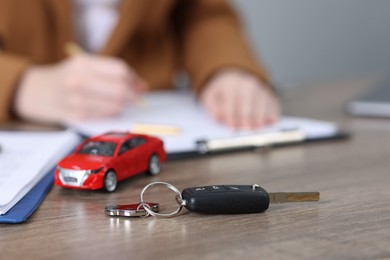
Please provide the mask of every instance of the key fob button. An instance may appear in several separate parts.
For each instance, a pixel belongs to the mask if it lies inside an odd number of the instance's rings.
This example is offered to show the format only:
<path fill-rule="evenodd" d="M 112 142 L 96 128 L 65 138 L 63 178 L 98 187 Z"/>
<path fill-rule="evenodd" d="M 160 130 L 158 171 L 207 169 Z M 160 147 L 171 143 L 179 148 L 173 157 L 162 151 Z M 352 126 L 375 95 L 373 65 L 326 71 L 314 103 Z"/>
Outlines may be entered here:
<path fill-rule="evenodd" d="M 231 186 L 233 185 L 230 186 L 224 185 L 224 187 L 226 190 L 233 191 L 240 191 L 240 188 L 237 186 Z"/>
<path fill-rule="evenodd" d="M 225 187 L 222 185 L 212 185 L 214 186 L 210 186 L 208 187 L 211 192 L 217 192 L 226 191 Z"/>
<path fill-rule="evenodd" d="M 197 188 L 192 188 L 191 191 L 195 193 L 202 193 L 209 192 L 209 188 L 207 187 L 195 187 Z"/>

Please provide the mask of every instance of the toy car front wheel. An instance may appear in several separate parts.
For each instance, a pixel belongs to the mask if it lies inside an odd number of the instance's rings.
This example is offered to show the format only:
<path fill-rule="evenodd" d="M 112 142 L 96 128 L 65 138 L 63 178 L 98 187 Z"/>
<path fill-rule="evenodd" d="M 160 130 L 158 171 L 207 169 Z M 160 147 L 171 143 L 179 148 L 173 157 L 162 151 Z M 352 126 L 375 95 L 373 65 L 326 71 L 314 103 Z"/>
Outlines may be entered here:
<path fill-rule="evenodd" d="M 109 192 L 113 192 L 116 189 L 117 185 L 117 177 L 115 172 L 111 170 L 106 173 L 104 180 L 104 189 Z"/>
<path fill-rule="evenodd" d="M 161 169 L 161 165 L 160 160 L 157 154 L 153 154 L 150 158 L 149 163 L 148 174 L 151 175 L 156 175 L 160 173 Z"/>

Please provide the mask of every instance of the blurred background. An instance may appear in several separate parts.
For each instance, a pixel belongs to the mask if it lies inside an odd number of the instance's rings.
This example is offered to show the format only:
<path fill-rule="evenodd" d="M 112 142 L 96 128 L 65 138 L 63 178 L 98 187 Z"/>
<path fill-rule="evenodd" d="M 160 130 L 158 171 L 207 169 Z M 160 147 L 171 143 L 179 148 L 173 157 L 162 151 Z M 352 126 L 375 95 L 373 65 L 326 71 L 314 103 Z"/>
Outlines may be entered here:
<path fill-rule="evenodd" d="M 342 80 L 348 80 L 375 74 L 382 74 L 390 70 L 390 0 L 329 0 L 323 1 L 301 0 L 230 0 L 241 15 L 241 19 L 245 26 L 253 47 L 258 55 L 265 63 L 275 83 L 280 88 L 290 89 L 313 84 L 319 84 Z"/>

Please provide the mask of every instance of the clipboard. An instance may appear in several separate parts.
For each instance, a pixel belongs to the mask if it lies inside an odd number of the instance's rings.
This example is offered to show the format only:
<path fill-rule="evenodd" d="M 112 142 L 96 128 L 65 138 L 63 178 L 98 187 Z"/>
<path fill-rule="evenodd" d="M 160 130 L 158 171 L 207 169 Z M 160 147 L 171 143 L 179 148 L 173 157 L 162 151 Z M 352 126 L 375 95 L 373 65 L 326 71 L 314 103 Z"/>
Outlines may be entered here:
<path fill-rule="evenodd" d="M 26 221 L 34 212 L 39 206 L 53 186 L 54 180 L 54 169 L 53 169 L 40 180 L 37 185 L 36 185 L 16 204 L 6 213 L 0 216 L 0 223 L 15 224 L 21 223 Z"/>
<path fill-rule="evenodd" d="M 108 119 L 79 122 L 68 122 L 68 126 L 84 136 L 88 137 L 112 131 L 131 131 L 142 129 L 148 134 L 155 135 L 163 140 L 169 159 L 220 153 L 246 149 L 257 149 L 261 147 L 278 147 L 293 144 L 332 139 L 341 139 L 346 137 L 346 133 L 341 133 L 337 125 L 331 122 L 305 118 L 285 116 L 275 125 L 252 131 L 237 131 L 215 122 L 199 104 L 191 93 L 174 91 L 160 91 L 146 94 L 144 98 L 147 105 L 143 107 L 130 106 L 125 109 L 124 113 L 116 117 Z M 218 141 L 223 149 L 209 148 Z"/>
<path fill-rule="evenodd" d="M 36 210 L 51 188 L 54 181 L 54 168 L 57 161 L 75 147 L 80 142 L 80 137 L 72 132 L 67 131 L 21 132 L 5 131 L 0 133 L 0 140 L 4 150 L 0 156 L 0 160 L 3 167 L 0 173 L 1 180 L 0 184 L 1 188 L 1 206 L 0 223 L 20 223 L 26 221 L 29 216 Z"/>

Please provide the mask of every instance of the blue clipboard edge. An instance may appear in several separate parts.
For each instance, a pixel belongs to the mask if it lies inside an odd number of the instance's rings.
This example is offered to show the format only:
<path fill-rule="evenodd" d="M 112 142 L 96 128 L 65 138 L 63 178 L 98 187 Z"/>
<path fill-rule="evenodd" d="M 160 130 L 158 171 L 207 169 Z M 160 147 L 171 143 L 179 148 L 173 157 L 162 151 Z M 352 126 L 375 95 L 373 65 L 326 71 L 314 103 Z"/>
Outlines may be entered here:
<path fill-rule="evenodd" d="M 9 210 L 6 214 L 0 215 L 0 224 L 16 224 L 24 222 L 34 213 L 53 186 L 54 180 L 54 168 L 49 173 L 44 176 L 22 199 Z"/>

